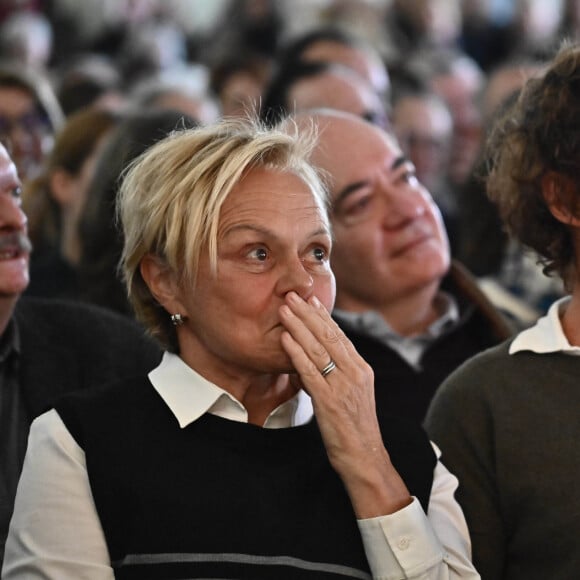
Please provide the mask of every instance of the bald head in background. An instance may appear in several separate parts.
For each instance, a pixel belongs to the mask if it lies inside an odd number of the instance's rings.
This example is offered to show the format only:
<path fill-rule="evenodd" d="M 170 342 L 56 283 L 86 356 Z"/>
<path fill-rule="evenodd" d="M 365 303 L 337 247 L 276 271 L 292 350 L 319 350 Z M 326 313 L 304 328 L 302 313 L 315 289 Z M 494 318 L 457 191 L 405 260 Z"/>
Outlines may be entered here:
<path fill-rule="evenodd" d="M 303 78 L 296 81 L 288 91 L 287 99 L 296 112 L 321 108 L 327 108 L 352 114 L 382 126 L 387 123 L 387 115 L 385 107 L 379 96 L 369 84 L 359 78 L 357 74 L 342 66 L 334 65 L 318 75 Z"/>

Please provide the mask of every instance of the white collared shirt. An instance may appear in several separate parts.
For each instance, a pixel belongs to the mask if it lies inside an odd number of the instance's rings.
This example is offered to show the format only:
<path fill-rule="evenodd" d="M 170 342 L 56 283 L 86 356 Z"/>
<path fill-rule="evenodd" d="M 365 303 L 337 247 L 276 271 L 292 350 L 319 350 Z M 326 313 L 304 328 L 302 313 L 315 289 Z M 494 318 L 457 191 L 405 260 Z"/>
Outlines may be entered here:
<path fill-rule="evenodd" d="M 182 429 L 206 413 L 213 414 L 230 420 L 248 423 L 248 413 L 243 404 L 225 390 L 207 380 L 184 362 L 179 356 L 169 353 L 165 353 L 161 364 L 148 375 L 153 386 L 175 416 Z M 299 391 L 297 395 L 279 406 L 270 413 L 263 426 L 267 428 L 284 428 L 302 425 L 308 422 L 313 416 L 313 409 L 310 397 L 303 391 Z"/>
<path fill-rule="evenodd" d="M 564 333 L 561 321 L 561 317 L 572 297 L 568 296 L 558 300 L 551 305 L 546 315 L 540 318 L 534 326 L 519 333 L 510 346 L 509 355 L 522 351 L 529 351 L 540 354 L 553 353 L 559 352 L 565 354 L 575 356 L 580 356 L 580 347 L 571 345 Z"/>
<path fill-rule="evenodd" d="M 51 410 L 35 420 L 32 425 L 26 459 L 16 499 L 16 505 L 8 538 L 2 578 L 10 579 L 21 578 L 25 570 L 27 579 L 54 578 L 60 580 L 77 580 L 83 578 L 110 580 L 114 578 L 104 536 L 92 498 L 83 449 L 78 446 L 55 411 Z M 427 516 L 415 497 L 410 505 L 393 514 L 357 521 L 374 578 L 388 580 L 399 578 L 446 580 L 474 579 L 479 577 L 470 563 L 470 543 L 464 516 L 454 497 L 458 480 L 439 461 L 434 472 L 434 479 Z M 160 365 L 149 374 L 150 381 L 183 428 L 205 413 L 211 413 L 233 420 L 247 422 L 247 412 L 238 401 L 222 389 L 206 380 L 175 355 L 166 353 Z M 312 404 L 307 394 L 300 390 L 294 398 L 281 405 L 270 414 L 264 428 L 278 428 L 303 424 L 313 417 Z"/>

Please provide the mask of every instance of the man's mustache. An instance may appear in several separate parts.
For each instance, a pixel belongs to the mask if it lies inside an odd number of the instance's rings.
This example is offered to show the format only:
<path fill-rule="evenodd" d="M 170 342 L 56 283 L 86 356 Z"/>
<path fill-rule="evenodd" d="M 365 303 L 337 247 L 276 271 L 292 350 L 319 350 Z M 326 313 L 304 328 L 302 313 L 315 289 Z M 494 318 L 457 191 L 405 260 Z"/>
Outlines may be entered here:
<path fill-rule="evenodd" d="M 6 250 L 17 249 L 21 253 L 30 253 L 33 248 L 31 241 L 25 233 L 19 232 L 13 232 L 15 233 L 0 234 L 0 252 Z"/>

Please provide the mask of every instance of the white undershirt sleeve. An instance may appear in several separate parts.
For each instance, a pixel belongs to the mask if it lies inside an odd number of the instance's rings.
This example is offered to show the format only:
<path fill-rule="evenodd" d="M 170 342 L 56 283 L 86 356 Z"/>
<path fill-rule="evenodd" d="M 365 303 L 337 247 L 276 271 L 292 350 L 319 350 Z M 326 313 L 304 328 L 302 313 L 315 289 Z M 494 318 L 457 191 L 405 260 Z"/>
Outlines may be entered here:
<path fill-rule="evenodd" d="M 418 500 L 414 497 L 412 503 L 394 514 L 358 521 L 369 564 L 375 580 L 397 580 L 402 579 L 425 580 L 475 580 L 481 578 L 471 563 L 471 547 L 468 530 L 463 513 L 454 496 L 458 483 L 456 478 L 438 461 L 434 471 L 434 477 L 427 516 L 424 512 Z M 434 446 L 438 457 L 441 452 Z"/>
<path fill-rule="evenodd" d="M 108 550 L 89 486 L 84 453 L 70 434 L 54 409 L 37 418 L 32 424 L 29 436 L 28 448 L 17 492 L 15 507 L 6 545 L 2 578 L 8 580 L 25 578 L 29 580 L 51 579 L 66 580 L 114 580 L 114 574 L 109 562 Z"/>

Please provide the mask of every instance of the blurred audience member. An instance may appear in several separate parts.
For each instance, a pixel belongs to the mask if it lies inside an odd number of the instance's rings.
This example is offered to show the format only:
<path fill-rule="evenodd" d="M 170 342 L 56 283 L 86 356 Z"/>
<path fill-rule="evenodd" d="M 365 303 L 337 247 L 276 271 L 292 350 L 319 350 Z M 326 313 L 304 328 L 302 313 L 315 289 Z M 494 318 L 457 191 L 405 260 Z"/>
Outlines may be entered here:
<path fill-rule="evenodd" d="M 495 115 L 508 99 L 520 91 L 522 87 L 529 78 L 540 73 L 544 67 L 543 62 L 538 60 L 526 58 L 515 58 L 503 62 L 488 73 L 481 97 L 481 106 L 482 118 L 485 126 L 489 128 L 493 123 Z"/>
<path fill-rule="evenodd" d="M 136 107 L 175 110 L 195 119 L 201 124 L 205 125 L 214 122 L 221 115 L 215 98 L 209 91 L 209 74 L 207 68 L 202 65 L 197 65 L 182 69 L 173 70 L 164 75 L 151 77 L 135 87 L 130 95 L 130 99 Z"/>
<path fill-rule="evenodd" d="M 27 66 L 45 70 L 51 60 L 53 41 L 53 33 L 51 22 L 42 13 L 29 11 L 12 12 L 12 14 L 0 24 L 0 57 L 7 60 L 12 60 Z"/>
<path fill-rule="evenodd" d="M 116 114 L 106 109 L 86 108 L 70 116 L 62 129 L 57 133 L 55 143 L 44 164 L 40 174 L 26 184 L 23 197 L 23 206 L 29 221 L 29 233 L 34 249 L 30 264 L 32 280 L 27 290 L 27 294 L 36 296 L 78 298 L 78 289 L 77 269 L 80 259 L 82 244 L 79 231 L 79 221 L 86 199 L 88 186 L 92 178 L 96 159 L 106 137 L 119 120 Z"/>
<path fill-rule="evenodd" d="M 388 124 L 387 114 L 384 104 L 372 87 L 350 69 L 340 65 L 318 61 L 312 62 L 293 61 L 279 68 L 266 92 L 261 112 L 264 119 L 272 125 L 290 114 L 300 111 L 318 108 L 327 108 L 348 112 L 366 119 L 383 127 Z"/>
<path fill-rule="evenodd" d="M 457 189 L 468 179 L 473 169 L 481 146 L 482 126 L 479 104 L 480 93 L 484 85 L 485 76 L 475 61 L 459 50 L 425 50 L 417 53 L 410 59 L 408 66 L 416 74 L 437 94 L 445 101 L 453 117 L 453 135 L 448 177 L 452 186 Z"/>
<path fill-rule="evenodd" d="M 213 66 L 211 71 L 210 86 L 213 93 L 218 99 L 222 117 L 245 117 L 250 113 L 259 114 L 261 106 L 261 101 L 272 74 L 273 59 L 257 54 L 246 54 L 234 55 Z"/>
<path fill-rule="evenodd" d="M 564 0 L 564 12 L 559 33 L 559 37 L 576 41 L 580 40 L 580 0 Z"/>
<path fill-rule="evenodd" d="M 124 287 L 117 274 L 117 268 L 123 245 L 123 237 L 116 224 L 115 217 L 115 204 L 121 176 L 129 164 L 149 147 L 175 130 L 197 127 L 198 121 L 178 111 L 167 109 L 147 109 L 127 113 L 125 118 L 113 131 L 96 163 L 80 223 L 82 243 L 82 253 L 79 268 L 81 294 L 82 298 L 90 302 L 107 307 L 132 317 L 132 311 L 129 305 Z"/>
<path fill-rule="evenodd" d="M 393 0 L 387 12 L 387 33 L 400 57 L 404 57 L 410 53 L 418 50 L 448 48 L 455 47 L 461 34 L 462 24 L 462 9 L 461 0 Z"/>
<path fill-rule="evenodd" d="M 108 59 L 96 53 L 79 55 L 64 65 L 57 73 L 57 97 L 65 115 L 67 116 L 85 107 L 94 106 L 101 108 L 120 109 L 125 105 L 126 99 L 123 92 L 120 73 L 114 64 Z"/>
<path fill-rule="evenodd" d="M 204 60 L 214 63 L 219 62 L 236 54 L 255 53 L 269 57 L 276 53 L 283 35 L 284 25 L 283 15 L 279 0 L 230 0 L 226 4 L 222 15 L 207 42 L 207 53 Z"/>
<path fill-rule="evenodd" d="M 495 12 L 497 5 L 496 0 L 462 0 L 462 30 L 459 45 L 468 55 L 476 61 L 483 71 L 488 72 L 501 64 L 509 57 L 515 40 L 509 22 L 498 18 Z"/>
<path fill-rule="evenodd" d="M 80 27 L 88 38 L 85 40 L 86 50 L 103 54 L 114 60 L 118 58 L 134 31 L 145 28 L 150 24 L 157 22 L 167 16 L 166 0 L 118 0 L 106 2 L 99 0 L 85 0 L 82 11 L 69 6 L 69 10 L 76 13 Z"/>
<path fill-rule="evenodd" d="M 545 59 L 551 57 L 557 49 L 559 42 L 559 33 L 561 29 L 564 12 L 564 0 L 523 0 L 514 0 L 514 14 L 512 20 L 511 32 L 514 43 L 510 57 Z"/>
<path fill-rule="evenodd" d="M 387 103 L 389 98 L 390 82 L 386 67 L 379 53 L 361 38 L 338 28 L 317 28 L 302 35 L 290 39 L 283 47 L 277 59 L 281 68 L 285 68 L 298 62 L 321 62 L 338 64 L 351 69 L 368 82 Z"/>
<path fill-rule="evenodd" d="M 4 21 L 14 13 L 24 10 L 32 12 L 39 12 L 44 3 L 43 0 L 3 0 L 0 4 L 0 22 Z"/>
<path fill-rule="evenodd" d="M 52 147 L 55 133 L 62 125 L 64 118 L 57 99 L 48 78 L 36 70 L 30 69 L 14 63 L 0 63 L 0 142 L 6 146 L 17 168 L 20 178 L 24 183 L 37 174 L 44 159 Z"/>
<path fill-rule="evenodd" d="M 127 35 L 117 57 L 116 61 L 121 72 L 125 87 L 128 91 L 137 84 L 166 71 L 185 66 L 187 58 L 187 45 L 185 35 L 176 23 L 168 21 L 144 22 L 140 27 L 133 27 Z M 184 70 L 182 75 L 187 76 L 188 71 Z"/>

